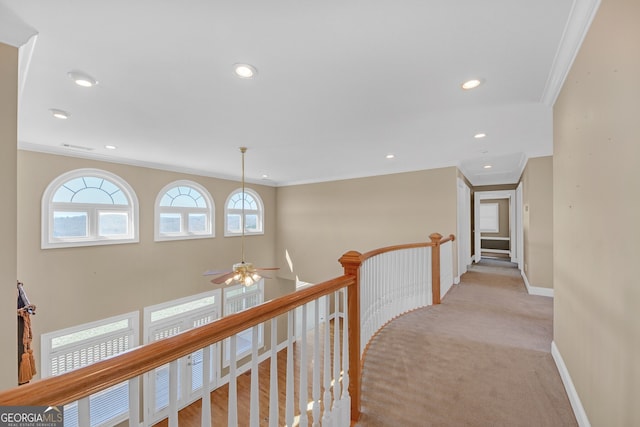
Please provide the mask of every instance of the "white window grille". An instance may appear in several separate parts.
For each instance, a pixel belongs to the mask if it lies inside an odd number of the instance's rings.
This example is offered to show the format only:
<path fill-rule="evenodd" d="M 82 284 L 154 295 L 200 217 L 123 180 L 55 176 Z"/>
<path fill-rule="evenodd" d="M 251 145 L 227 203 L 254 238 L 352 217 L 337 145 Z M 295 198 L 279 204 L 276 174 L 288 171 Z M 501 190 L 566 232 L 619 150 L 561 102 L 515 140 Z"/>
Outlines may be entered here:
<path fill-rule="evenodd" d="M 225 204 L 225 236 L 237 236 L 242 235 L 243 226 L 245 234 L 264 234 L 264 212 L 263 203 L 258 193 L 245 187 L 244 194 L 241 189 L 236 190 L 229 195 Z M 243 201 L 244 203 L 244 216 L 242 215 L 243 211 Z"/>
<path fill-rule="evenodd" d="M 190 329 L 207 324 L 219 318 L 221 301 L 219 289 L 144 308 L 144 321 L 145 327 L 144 342 L 148 343 L 172 336 Z M 149 411 L 145 416 L 148 426 L 168 416 L 169 402 L 169 366 L 167 363 L 144 376 L 146 407 Z M 200 391 L 203 386 L 203 351 L 202 349 L 178 360 L 178 406 L 182 408 L 188 405 L 200 397 Z M 216 377 L 215 365 L 217 345 L 212 345 L 210 353 L 213 357 L 209 361 L 211 375 L 207 386 L 210 390 Z"/>
<path fill-rule="evenodd" d="M 139 341 L 139 330 L 138 325 L 139 311 L 126 314 L 44 334 L 41 337 L 42 356 L 41 361 L 42 378 L 59 375 L 72 370 L 87 366 L 104 359 L 114 356 L 137 346 Z M 129 409 L 129 388 L 127 382 L 123 382 L 89 397 L 89 414 L 91 427 L 99 427 L 115 425 L 128 419 Z M 65 427 L 75 427 L 79 425 L 77 401 L 65 406 Z"/>
<path fill-rule="evenodd" d="M 247 309 L 258 305 L 264 302 L 264 278 L 250 286 L 238 285 L 228 287 L 223 289 L 224 307 L 224 314 L 225 316 L 243 311 Z M 236 359 L 238 360 L 252 353 L 252 348 L 253 327 L 236 334 Z M 229 364 L 230 356 L 230 344 L 228 338 L 223 341 L 223 363 L 225 367 Z M 264 332 L 263 323 L 258 326 L 258 348 L 264 347 Z"/>
<path fill-rule="evenodd" d="M 99 245 L 138 242 L 138 201 L 133 189 L 121 178 L 109 172 L 96 169 L 79 169 L 62 174 L 50 183 L 44 193 L 42 201 L 42 228 L 41 247 L 44 249 L 61 247 Z"/>
<path fill-rule="evenodd" d="M 192 181 L 181 180 L 169 184 L 160 191 L 157 197 L 155 207 L 155 241 L 167 240 L 188 239 L 214 237 L 214 205 L 212 197 L 204 187 Z"/>

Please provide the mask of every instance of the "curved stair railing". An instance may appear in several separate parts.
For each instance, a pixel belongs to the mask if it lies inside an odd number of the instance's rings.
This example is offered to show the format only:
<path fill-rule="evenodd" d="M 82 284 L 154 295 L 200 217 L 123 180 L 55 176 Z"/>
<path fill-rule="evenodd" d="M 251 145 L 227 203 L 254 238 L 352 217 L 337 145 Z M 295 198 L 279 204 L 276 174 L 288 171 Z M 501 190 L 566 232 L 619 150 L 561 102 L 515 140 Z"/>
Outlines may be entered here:
<path fill-rule="evenodd" d="M 229 372 L 229 392 L 227 416 L 229 426 L 246 425 L 259 426 L 260 402 L 267 402 L 269 426 L 298 425 L 348 426 L 359 418 L 361 363 L 367 345 L 379 329 L 394 318 L 417 308 L 440 303 L 440 299 L 453 284 L 453 235 L 444 238 L 435 232 L 429 242 L 386 247 L 362 254 L 352 251 L 345 253 L 339 260 L 344 269 L 344 275 L 303 289 L 171 337 L 135 348 L 119 355 L 64 374 L 39 380 L 8 390 L 0 391 L 0 406 L 60 406 L 78 401 L 79 425 L 89 426 L 89 399 L 91 395 L 126 381 L 129 386 L 129 426 L 149 425 L 144 419 L 145 408 L 141 408 L 141 375 L 169 363 L 170 392 L 168 423 L 169 427 L 178 426 L 177 387 L 178 360 L 202 349 L 208 359 L 210 346 L 228 339 L 231 346 Z M 257 356 L 258 341 L 254 334 L 249 414 L 238 414 L 236 361 L 234 355 L 236 334 L 261 323 L 271 329 L 269 385 L 259 386 Z M 201 426 L 212 426 L 212 412 L 209 387 L 203 387 L 201 399 Z M 311 335 L 301 333 L 297 341 L 293 329 L 295 309 L 302 310 L 302 331 L 311 330 Z M 278 344 L 278 319 L 281 315 L 286 317 L 286 340 Z M 278 366 L 277 350 L 283 347 L 287 349 L 286 367 Z M 278 370 L 285 370 L 285 391 L 278 388 Z M 294 353 L 298 358 L 299 371 L 294 371 Z M 208 369 L 203 369 L 203 384 L 210 373 Z"/>

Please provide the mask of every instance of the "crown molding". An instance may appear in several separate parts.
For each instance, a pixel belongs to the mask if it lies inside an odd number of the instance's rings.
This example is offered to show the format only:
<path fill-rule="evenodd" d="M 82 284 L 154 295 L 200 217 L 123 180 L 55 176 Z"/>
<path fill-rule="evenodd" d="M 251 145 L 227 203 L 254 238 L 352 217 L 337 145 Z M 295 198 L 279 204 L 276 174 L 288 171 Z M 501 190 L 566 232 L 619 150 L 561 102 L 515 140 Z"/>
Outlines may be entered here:
<path fill-rule="evenodd" d="M 570 13 L 545 86 L 541 100 L 542 103 L 549 106 L 553 106 L 561 90 L 563 85 L 596 13 L 602 0 L 574 0 L 571 9 Z"/>

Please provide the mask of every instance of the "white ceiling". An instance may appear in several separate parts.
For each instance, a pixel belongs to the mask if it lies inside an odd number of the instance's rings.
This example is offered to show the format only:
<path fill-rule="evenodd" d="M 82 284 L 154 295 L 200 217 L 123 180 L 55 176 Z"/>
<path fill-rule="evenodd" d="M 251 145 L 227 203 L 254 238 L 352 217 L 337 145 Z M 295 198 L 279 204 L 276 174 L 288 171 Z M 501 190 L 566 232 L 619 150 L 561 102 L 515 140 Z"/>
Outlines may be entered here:
<path fill-rule="evenodd" d="M 247 181 L 277 186 L 351 178 L 458 165 L 474 185 L 516 182 L 528 158 L 552 154 L 552 106 L 598 4 L 599 0 L 457 0 L 453 1 L 329 0 L 217 0 L 110 0 L 0 0 L 0 41 L 19 46 L 38 34 L 21 48 L 21 85 L 18 134 L 20 148 L 238 179 L 240 175 L 239 146 L 247 146 Z M 95 77 L 100 84 L 90 89 L 75 86 L 66 73 L 78 69 Z M 259 72 L 251 81 L 233 76 L 233 63 L 251 63 Z M 462 91 L 459 84 L 470 78 L 480 78 L 484 82 L 478 89 Z M 52 118 L 51 108 L 63 109 L 73 114 L 67 121 Z M 488 137 L 478 141 L 472 136 L 483 131 Z M 117 151 L 104 149 L 105 144 L 117 145 Z M 397 156 L 391 160 L 384 158 L 389 152 Z M 65 148 L 63 144 L 88 148 Z"/>

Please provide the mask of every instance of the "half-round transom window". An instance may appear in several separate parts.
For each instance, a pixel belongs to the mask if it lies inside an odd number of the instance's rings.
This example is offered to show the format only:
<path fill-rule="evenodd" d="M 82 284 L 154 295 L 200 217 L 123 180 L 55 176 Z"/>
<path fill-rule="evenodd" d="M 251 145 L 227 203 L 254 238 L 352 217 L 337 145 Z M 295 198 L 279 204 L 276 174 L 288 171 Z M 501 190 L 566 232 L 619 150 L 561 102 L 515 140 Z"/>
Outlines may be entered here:
<path fill-rule="evenodd" d="M 137 199 L 131 187 L 119 177 L 106 171 L 94 169 L 79 169 L 63 174 L 50 183 L 43 196 L 42 205 L 42 248 L 97 245 L 138 242 L 138 208 Z"/>
<path fill-rule="evenodd" d="M 241 189 L 236 190 L 230 194 L 225 205 L 225 236 L 242 235 L 243 226 L 245 234 L 264 234 L 263 221 L 264 217 L 263 203 L 259 196 L 255 191 L 245 188 L 244 194 Z M 243 201 L 244 203 L 244 218 L 243 215 Z"/>
<path fill-rule="evenodd" d="M 207 190 L 197 183 L 190 181 L 176 181 L 164 187 L 157 196 L 155 211 L 155 240 L 171 240 L 210 237 L 214 237 L 213 201 Z"/>

